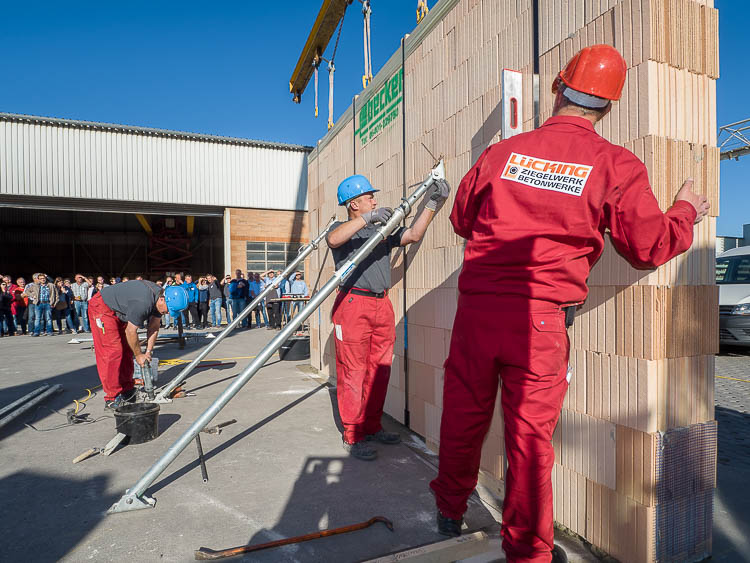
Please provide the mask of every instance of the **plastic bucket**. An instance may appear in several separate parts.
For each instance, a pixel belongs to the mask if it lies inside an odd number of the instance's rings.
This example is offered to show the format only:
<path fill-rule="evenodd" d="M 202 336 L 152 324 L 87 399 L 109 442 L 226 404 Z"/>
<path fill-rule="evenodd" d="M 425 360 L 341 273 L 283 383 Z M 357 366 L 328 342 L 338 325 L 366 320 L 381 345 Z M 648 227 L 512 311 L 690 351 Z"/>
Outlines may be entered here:
<path fill-rule="evenodd" d="M 310 358 L 310 336 L 292 336 L 283 344 L 279 350 L 279 356 L 281 360 L 288 361 L 296 361 L 305 360 Z"/>
<path fill-rule="evenodd" d="M 125 434 L 129 437 L 129 444 L 141 444 L 155 439 L 158 435 L 158 419 L 160 408 L 159 404 L 153 403 L 138 403 L 134 404 L 128 404 L 117 408 L 114 413 L 116 425 L 116 430 Z"/>

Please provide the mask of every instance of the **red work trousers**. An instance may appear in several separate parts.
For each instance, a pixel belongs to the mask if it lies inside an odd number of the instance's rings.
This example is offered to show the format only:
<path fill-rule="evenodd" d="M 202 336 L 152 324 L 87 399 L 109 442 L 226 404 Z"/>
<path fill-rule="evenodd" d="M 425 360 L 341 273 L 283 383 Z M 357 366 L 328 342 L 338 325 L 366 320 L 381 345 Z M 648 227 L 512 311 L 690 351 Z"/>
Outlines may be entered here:
<path fill-rule="evenodd" d="M 566 380 L 569 343 L 562 309 L 549 302 L 502 297 L 462 295 L 459 299 L 445 371 L 439 457 L 439 475 L 431 484 L 439 511 L 449 518 L 460 519 L 467 508 L 467 501 L 477 484 L 482 444 L 490 426 L 499 383 L 501 383 L 505 449 L 508 463 L 502 519 L 503 548 L 509 562 L 549 563 L 553 546 L 553 502 L 551 476 L 554 460 L 552 437 L 568 385 Z"/>
<path fill-rule="evenodd" d="M 335 301 L 332 314 L 336 353 L 337 383 L 337 396 L 339 411 L 344 429 L 345 442 L 353 443 L 363 440 L 367 435 L 376 433 L 382 428 L 381 419 L 390 375 L 395 337 L 395 319 L 392 305 L 388 297 L 379 298 L 340 292 Z"/>
<path fill-rule="evenodd" d="M 105 401 L 114 400 L 117 395 L 124 391 L 128 391 L 134 388 L 134 356 L 125 336 L 126 323 L 118 318 L 112 310 L 104 303 L 100 293 L 96 293 L 89 302 L 88 313 L 91 331 L 93 337 L 97 368 L 105 396 Z"/>

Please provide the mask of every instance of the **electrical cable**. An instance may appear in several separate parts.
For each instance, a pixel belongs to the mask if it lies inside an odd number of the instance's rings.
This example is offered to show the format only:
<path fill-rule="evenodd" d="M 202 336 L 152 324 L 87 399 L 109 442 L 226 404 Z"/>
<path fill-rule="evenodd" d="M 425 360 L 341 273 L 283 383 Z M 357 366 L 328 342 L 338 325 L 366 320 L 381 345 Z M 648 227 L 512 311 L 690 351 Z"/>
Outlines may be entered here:
<path fill-rule="evenodd" d="M 88 419 L 88 414 L 77 416 L 71 412 L 74 409 L 70 409 L 69 414 L 64 414 L 55 409 L 48 407 L 44 405 L 40 405 L 34 412 L 33 416 L 29 421 L 24 423 L 24 425 L 38 432 L 46 432 L 83 424 L 92 424 L 108 418 L 114 418 L 114 417 L 106 415 L 93 419 Z M 32 424 L 35 420 L 40 409 L 46 409 L 53 413 L 54 413 L 67 418 L 68 422 L 47 428 L 37 428 Z"/>
<path fill-rule="evenodd" d="M 75 405 L 75 409 L 74 414 L 78 414 L 79 410 L 83 410 L 80 405 L 82 405 L 84 409 L 86 406 L 86 402 L 90 399 L 97 395 L 92 391 L 102 387 L 101 384 L 91 388 L 84 388 L 89 393 L 85 399 L 73 400 Z"/>

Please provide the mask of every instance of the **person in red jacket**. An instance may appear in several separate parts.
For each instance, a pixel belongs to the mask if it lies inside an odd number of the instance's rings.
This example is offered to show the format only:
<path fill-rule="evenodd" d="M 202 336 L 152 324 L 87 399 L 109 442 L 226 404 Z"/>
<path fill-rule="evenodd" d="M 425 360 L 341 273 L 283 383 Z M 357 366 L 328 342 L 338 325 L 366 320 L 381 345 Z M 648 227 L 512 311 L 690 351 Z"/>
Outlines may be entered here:
<path fill-rule="evenodd" d="M 436 180 L 425 196 L 425 204 L 409 228 L 401 227 L 393 232 L 376 246 L 366 258 L 341 282 L 332 310 L 336 357 L 337 401 L 343 428 L 343 448 L 354 458 L 371 462 L 377 457 L 377 452 L 368 442 L 376 442 L 394 445 L 401 441 L 400 434 L 384 431 L 381 422 L 390 374 L 395 338 L 395 316 L 388 292 L 391 286 L 391 268 L 390 257 L 393 249 L 421 241 L 429 225 L 449 195 L 450 187 L 445 180 Z M 335 222 L 326 238 L 338 271 L 394 213 L 391 208 L 379 207 L 375 196 L 376 190 L 365 176 L 355 174 L 343 180 L 337 190 L 338 204 L 346 207 L 348 220 Z"/>
<path fill-rule="evenodd" d="M 459 279 L 459 297 L 448 358 L 445 367 L 438 477 L 431 483 L 438 509 L 438 532 L 451 536 L 459 536 L 468 498 L 477 484 L 482 444 L 490 424 L 500 381 L 507 466 L 502 523 L 503 549 L 509 562 L 567 561 L 564 551 L 553 544 L 553 512 L 551 474 L 554 461 L 552 438 L 567 388 L 569 345 L 567 330 L 576 306 L 586 300 L 588 272 L 602 254 L 606 229 L 616 249 L 637 268 L 655 268 L 688 249 L 693 241 L 693 225 L 708 213 L 707 198 L 693 193 L 691 178 L 682 186 L 672 207 L 663 214 L 652 192 L 645 165 L 628 150 L 608 142 L 594 131 L 594 126 L 620 97 L 626 74 L 626 62 L 612 46 L 594 45 L 578 52 L 554 81 L 554 114 L 539 129 L 507 139 L 487 148 L 460 183 L 450 219 L 456 233 L 466 239 L 464 263 Z"/>

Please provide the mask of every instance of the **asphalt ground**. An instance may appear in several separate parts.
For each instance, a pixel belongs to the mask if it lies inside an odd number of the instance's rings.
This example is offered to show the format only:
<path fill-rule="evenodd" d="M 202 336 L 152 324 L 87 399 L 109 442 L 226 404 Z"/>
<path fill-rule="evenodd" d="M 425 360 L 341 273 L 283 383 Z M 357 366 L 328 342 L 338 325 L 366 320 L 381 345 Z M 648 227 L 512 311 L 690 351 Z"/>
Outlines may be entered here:
<path fill-rule="evenodd" d="M 0 406 L 8 404 L 43 384 L 62 384 L 64 391 L 0 429 L 0 533 L 4 539 L 0 561 L 192 561 L 199 546 L 220 549 L 265 542 L 362 522 L 380 514 L 393 521 L 393 533 L 380 523 L 361 531 L 252 554 L 238 560 L 257 561 L 359 561 L 446 539 L 436 533 L 434 500 L 427 483 L 435 476 L 437 460 L 418 437 L 388 418 L 383 424 L 402 435 L 403 443 L 395 446 L 377 445 L 379 460 L 370 463 L 351 458 L 342 448 L 334 387 L 318 378 L 307 365 L 272 358 L 210 424 L 237 419 L 219 435 L 201 434 L 209 480 L 203 483 L 194 444 L 190 444 L 146 491 L 157 500 L 156 508 L 110 515 L 105 511 L 123 495 L 233 380 L 276 333 L 262 329 L 232 333 L 208 357 L 215 366 L 196 370 L 185 387 L 193 395 L 160 407 L 158 438 L 145 444 L 123 446 L 108 457 L 97 455 L 74 465 L 71 460 L 90 448 L 101 448 L 115 435 L 115 421 L 105 407 L 100 388 L 79 409 L 91 422 L 69 425 L 65 413 L 99 384 L 91 342 L 68 343 L 91 335 L 4 338 L 0 340 Z M 466 516 L 466 530 L 485 529 L 497 535 L 499 512 L 474 494 Z M 174 343 L 157 346 L 155 355 L 162 361 L 193 358 L 208 341 L 203 337 L 190 340 L 183 351 Z M 172 379 L 184 366 L 174 365 L 160 369 L 160 383 Z M 495 551 L 472 562 L 503 560 L 497 540 L 491 543 Z M 580 545 L 563 538 L 571 552 L 580 551 L 584 556 L 572 560 L 593 560 Z"/>
<path fill-rule="evenodd" d="M 253 554 L 235 560 L 260 561 L 358 561 L 442 540 L 434 528 L 434 501 L 427 485 L 436 473 L 437 461 L 418 437 L 388 418 L 383 424 L 402 435 L 403 443 L 397 446 L 378 445 L 379 459 L 371 463 L 349 458 L 341 447 L 335 388 L 318 378 L 307 365 L 271 359 L 210 424 L 237 419 L 219 435 L 201 435 L 210 481 L 203 483 L 194 445 L 188 446 L 146 492 L 157 500 L 156 508 L 106 516 L 106 509 L 119 499 L 213 401 L 275 334 L 271 331 L 256 329 L 232 334 L 207 358 L 220 365 L 196 370 L 185 388 L 194 395 L 160 407 L 158 439 L 145 444 L 127 445 L 108 457 L 98 455 L 74 465 L 71 460 L 88 448 L 101 447 L 115 434 L 115 421 L 103 407 L 102 391 L 97 389 L 81 412 L 97 422 L 67 426 L 66 411 L 98 384 L 91 343 L 69 344 L 73 336 L 2 338 L 0 344 L 0 407 L 44 384 L 62 384 L 64 391 L 0 430 L 0 531 L 4 540 L 0 561 L 193 561 L 193 551 L 202 546 L 218 549 L 291 537 L 323 529 L 358 523 L 380 514 L 394 522 L 394 533 L 379 524 L 361 531 Z M 750 486 L 750 354 L 731 351 L 716 357 L 716 417 L 719 422 L 719 452 L 714 521 L 714 561 L 750 561 Z M 493 492 L 481 487 L 482 498 L 473 496 L 466 519 L 468 530 L 486 529 L 495 534 L 500 516 Z M 192 359 L 208 341 L 196 337 L 181 351 L 176 344 L 159 345 L 155 354 L 162 360 Z M 557 539 L 568 551 L 572 561 L 594 561 L 594 557 L 579 543 L 563 536 Z M 503 561 L 497 540 L 492 541 L 493 552 L 471 561 Z M 183 366 L 173 365 L 160 369 L 160 382 L 171 380 Z"/>
<path fill-rule="evenodd" d="M 718 433 L 717 487 L 714 499 L 714 519 L 713 560 L 724 562 L 750 562 L 750 349 L 726 348 L 716 358 L 715 398 Z"/>

